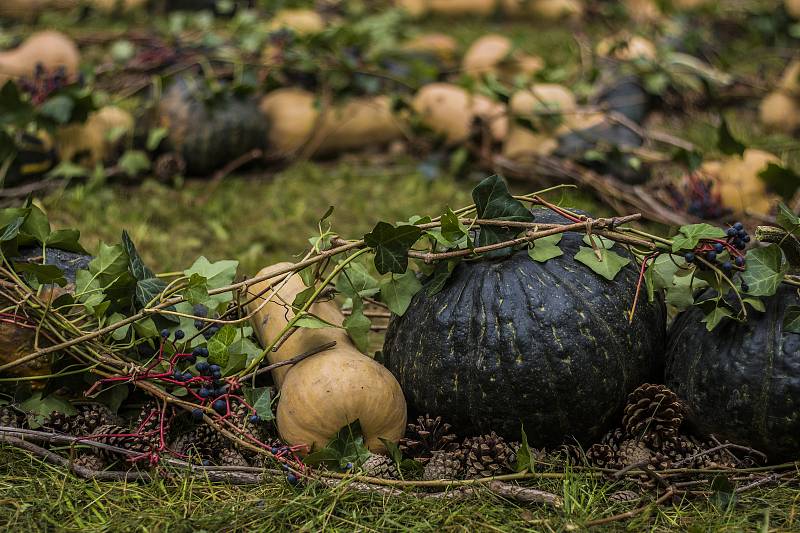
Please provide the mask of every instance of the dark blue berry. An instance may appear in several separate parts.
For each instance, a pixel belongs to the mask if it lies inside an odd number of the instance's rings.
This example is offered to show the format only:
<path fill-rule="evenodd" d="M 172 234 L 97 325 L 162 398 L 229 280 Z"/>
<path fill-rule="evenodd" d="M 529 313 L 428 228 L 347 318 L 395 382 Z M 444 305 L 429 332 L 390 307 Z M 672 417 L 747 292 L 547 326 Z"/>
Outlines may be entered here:
<path fill-rule="evenodd" d="M 729 261 L 725 261 L 722 265 L 722 269 L 726 271 L 728 271 L 732 270 L 733 266 L 731 262 Z"/>
<path fill-rule="evenodd" d="M 719 254 L 723 252 L 724 250 L 724 246 L 720 243 L 714 243 L 713 248 L 715 252 Z"/>
<path fill-rule="evenodd" d="M 716 260 L 717 254 L 717 253 L 713 251 L 710 251 L 706 253 L 706 258 L 709 262 L 713 262 Z"/>
<path fill-rule="evenodd" d="M 213 378 L 218 379 L 219 379 L 223 376 L 222 375 L 221 371 L 213 371 L 211 374 Z"/>
<path fill-rule="evenodd" d="M 206 374 L 210 369 L 210 368 L 209 364 L 205 361 L 199 361 L 195 366 L 198 372 L 202 375 Z"/>
<path fill-rule="evenodd" d="M 744 235 L 746 236 L 742 237 L 742 241 L 745 243 L 750 242 L 751 239 L 749 235 Z"/>
<path fill-rule="evenodd" d="M 743 292 L 747 292 L 749 291 L 749 287 L 746 282 L 742 282 L 741 287 L 741 288 Z"/>
<path fill-rule="evenodd" d="M 270 451 L 272 454 L 277 454 L 279 450 L 277 447 L 272 447 L 271 446 Z"/>
<path fill-rule="evenodd" d="M 207 348 L 206 347 L 202 347 L 201 349 L 202 351 L 201 356 L 206 357 L 210 356 L 209 355 L 209 352 Z"/>
<path fill-rule="evenodd" d="M 163 329 L 160 334 L 161 334 L 161 337 L 166 338 L 168 338 L 170 334 L 169 330 L 167 329 Z"/>
<path fill-rule="evenodd" d="M 745 261 L 743 257 L 739 256 L 738 256 L 734 259 L 736 266 L 741 267 L 744 265 Z"/>
<path fill-rule="evenodd" d="M 208 367 L 211 372 L 220 371 L 221 369 L 222 368 L 218 365 L 216 364 L 212 364 Z"/>
<path fill-rule="evenodd" d="M 184 381 L 184 376 L 182 372 L 178 370 L 175 370 L 173 374 L 173 378 L 178 381 Z"/>
<path fill-rule="evenodd" d="M 185 336 L 185 334 L 183 330 L 182 330 L 179 329 L 174 332 L 174 337 L 176 340 L 180 340 L 184 338 Z"/>
<path fill-rule="evenodd" d="M 205 326 L 205 322 L 201 320 L 195 320 L 194 323 L 194 327 L 199 330 L 203 328 Z"/>
<path fill-rule="evenodd" d="M 729 228 L 728 228 L 726 233 L 728 237 L 735 237 L 737 233 L 737 231 L 735 228 L 731 227 Z"/>
<path fill-rule="evenodd" d="M 250 423 L 255 424 L 259 423 L 261 419 L 260 418 L 257 414 L 252 414 L 249 419 Z"/>
<path fill-rule="evenodd" d="M 202 357 L 203 355 L 202 348 L 200 347 L 195 347 L 192 352 L 192 356 L 197 357 Z"/>
<path fill-rule="evenodd" d="M 208 309 L 205 305 L 201 304 L 196 304 L 193 308 L 193 313 L 195 316 L 206 317 L 208 313 Z"/>
<path fill-rule="evenodd" d="M 201 398 L 207 398 L 211 395 L 211 391 L 205 387 L 201 387 L 198 393 Z"/>
<path fill-rule="evenodd" d="M 689 252 L 684 255 L 684 259 L 689 263 L 690 263 L 694 262 L 695 258 L 695 254 L 691 252 Z"/>
<path fill-rule="evenodd" d="M 194 376 L 189 372 L 187 371 L 183 373 L 183 381 L 188 381 L 192 379 Z"/>
<path fill-rule="evenodd" d="M 227 413 L 227 405 L 226 401 L 222 399 L 218 399 L 213 402 L 212 407 L 218 414 L 223 415 Z"/>
<path fill-rule="evenodd" d="M 739 250 L 743 250 L 747 247 L 746 246 L 745 242 L 738 240 L 734 242 L 734 247 Z"/>
<path fill-rule="evenodd" d="M 287 480 L 289 484 L 294 485 L 296 485 L 299 481 L 296 475 L 292 474 L 294 473 L 289 473 L 287 476 Z"/>
<path fill-rule="evenodd" d="M 740 222 L 736 222 L 732 227 L 738 231 L 743 229 L 744 227 L 742 223 Z"/>
<path fill-rule="evenodd" d="M 354 467 L 353 463 L 349 462 L 345 465 L 345 469 L 348 470 L 352 470 Z"/>
<path fill-rule="evenodd" d="M 203 410 L 199 408 L 196 408 L 192 410 L 192 415 L 195 420 L 201 420 L 203 417 Z"/>
<path fill-rule="evenodd" d="M 197 359 L 196 356 L 192 355 L 186 359 L 189 364 L 195 364 Z"/>

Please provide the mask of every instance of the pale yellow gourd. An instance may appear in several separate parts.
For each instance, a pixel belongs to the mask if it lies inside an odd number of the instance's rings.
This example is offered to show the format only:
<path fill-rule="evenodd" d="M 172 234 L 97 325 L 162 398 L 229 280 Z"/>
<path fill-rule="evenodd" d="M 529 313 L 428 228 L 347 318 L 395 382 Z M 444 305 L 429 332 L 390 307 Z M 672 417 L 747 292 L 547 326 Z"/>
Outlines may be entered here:
<path fill-rule="evenodd" d="M 654 60 L 657 55 L 657 50 L 654 44 L 646 38 L 636 35 L 630 35 L 620 34 L 601 39 L 596 46 L 596 52 L 599 56 L 606 57 L 611 57 L 623 61 L 629 61 L 640 59 Z"/>
<path fill-rule="evenodd" d="M 425 33 L 417 36 L 404 43 L 402 47 L 406 50 L 432 54 L 441 60 L 448 63 L 455 59 L 458 45 L 455 39 L 448 35 L 441 33 Z"/>
<path fill-rule="evenodd" d="M 584 6 L 582 0 L 502 0 L 502 10 L 507 15 L 527 15 L 537 19 L 554 20 L 581 16 L 584 10 Z"/>
<path fill-rule="evenodd" d="M 542 156 L 547 156 L 553 153 L 558 146 L 558 141 L 556 136 L 534 132 L 530 129 L 520 125 L 516 125 L 511 128 L 502 148 L 502 155 L 512 161 L 519 163 L 523 163 L 528 162 Z"/>
<path fill-rule="evenodd" d="M 800 0 L 784 0 L 784 5 L 788 15 L 794 19 L 800 19 Z"/>
<path fill-rule="evenodd" d="M 34 76 L 37 64 L 41 64 L 47 73 L 52 74 L 62 66 L 69 77 L 77 74 L 80 61 L 80 55 L 76 45 L 70 38 L 59 32 L 50 30 L 33 33 L 17 48 L 0 53 L 0 85 L 4 84 L 8 79 L 16 79 L 26 77 L 30 78 Z"/>
<path fill-rule="evenodd" d="M 761 122 L 770 130 L 786 133 L 791 133 L 800 127 L 800 99 L 781 91 L 774 91 L 762 100 L 759 107 L 759 117 Z"/>
<path fill-rule="evenodd" d="M 743 213 L 748 212 L 760 214 L 765 214 L 769 213 L 773 204 L 773 197 L 768 193 L 766 185 L 759 175 L 770 163 L 779 164 L 780 160 L 774 154 L 754 149 L 746 149 L 742 157 L 730 157 L 718 163 L 710 162 L 702 166 L 701 170 L 716 179 L 717 186 L 723 205 L 737 213 Z"/>
<path fill-rule="evenodd" d="M 321 32 L 325 27 L 325 23 L 322 17 L 315 11 L 308 9 L 282 9 L 277 11 L 267 24 L 267 28 L 272 31 L 284 28 L 289 29 L 300 35 L 312 34 Z"/>
<path fill-rule="evenodd" d="M 781 76 L 779 83 L 779 88 L 784 91 L 796 97 L 800 98 L 800 60 L 794 60 L 786 67 Z"/>
<path fill-rule="evenodd" d="M 358 150 L 373 146 L 381 146 L 399 138 L 401 134 L 400 119 L 392 113 L 390 100 L 387 96 L 353 98 L 342 103 L 324 104 L 312 93 L 301 89 L 285 88 L 268 93 L 260 102 L 260 109 L 268 119 L 269 125 L 268 142 L 269 152 L 276 157 L 288 157 L 303 149 L 308 149 L 310 154 L 330 154 L 351 150 Z"/>
<path fill-rule="evenodd" d="M 96 111 L 92 112 L 84 123 L 72 124 L 59 128 L 55 135 L 56 146 L 61 160 L 71 161 L 80 155 L 84 157 L 81 162 L 88 166 L 93 166 L 97 163 L 101 163 L 108 159 L 126 138 L 133 134 L 134 118 L 130 113 L 116 106 L 106 106 Z"/>
<path fill-rule="evenodd" d="M 466 140 L 470 135 L 473 118 L 471 111 L 472 103 L 470 94 L 464 89 L 455 85 L 446 83 L 433 83 L 424 86 L 418 91 L 413 100 L 411 107 L 418 116 L 422 123 L 435 133 L 440 134 L 447 144 L 457 144 Z"/>
<path fill-rule="evenodd" d="M 120 13 L 124 13 L 142 8 L 147 4 L 148 0 L 90 0 L 83 3 L 105 14 Z"/>
<path fill-rule="evenodd" d="M 519 50 L 515 50 L 510 39 L 504 36 L 496 34 L 488 34 L 477 39 L 467 50 L 462 60 L 462 72 L 467 75 L 477 77 L 488 74 L 493 74 L 504 80 L 513 81 L 519 75 L 530 77 L 544 68 L 544 61 L 540 57 L 523 53 Z"/>
<path fill-rule="evenodd" d="M 286 360 L 331 341 L 336 341 L 336 347 L 307 358 L 292 366 L 279 368 L 272 373 L 281 392 L 277 410 L 277 424 L 281 437 L 291 445 L 306 445 L 313 449 L 324 447 L 341 428 L 358 420 L 364 435 L 366 445 L 372 452 L 382 452 L 386 449 L 381 439 L 398 442 L 405 430 L 407 410 L 403 393 L 398 382 L 386 368 L 357 350 L 345 332 L 339 328 L 298 328 L 278 349 L 267 354 L 270 364 Z M 269 281 L 253 285 L 249 290 L 250 295 L 261 295 L 249 304 L 250 311 L 256 311 L 252 319 L 253 327 L 261 343 L 266 346 L 276 338 L 294 315 L 291 305 L 297 295 L 307 288 L 296 273 L 285 284 L 272 286 Z M 339 326 L 345 318 L 333 302 L 314 303 L 308 311 L 328 322 Z M 291 263 L 280 263 L 263 269 L 258 275 L 266 275 L 291 266 Z M 273 300 L 262 308 L 255 310 L 277 290 Z"/>
<path fill-rule="evenodd" d="M 558 84 L 542 84 L 533 84 L 528 90 L 519 91 L 512 95 L 509 105 L 510 112 L 513 116 L 526 119 L 541 132 L 549 132 L 567 120 L 575 113 L 577 106 L 574 94 L 567 88 Z"/>

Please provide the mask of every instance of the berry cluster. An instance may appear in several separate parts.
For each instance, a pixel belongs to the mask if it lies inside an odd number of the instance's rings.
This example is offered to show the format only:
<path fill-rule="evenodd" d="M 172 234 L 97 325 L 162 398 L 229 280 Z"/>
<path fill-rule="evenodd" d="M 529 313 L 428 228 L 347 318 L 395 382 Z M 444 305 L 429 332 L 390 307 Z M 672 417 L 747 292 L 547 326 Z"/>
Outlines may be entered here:
<path fill-rule="evenodd" d="M 83 86 L 84 82 L 82 75 L 72 80 L 68 77 L 65 69 L 62 65 L 52 72 L 47 72 L 42 63 L 37 63 L 35 67 L 33 79 L 27 77 L 19 79 L 19 85 L 22 90 L 30 95 L 31 101 L 34 105 L 40 105 L 52 94 L 73 83 Z"/>
<path fill-rule="evenodd" d="M 195 320 L 194 325 L 197 330 L 201 331 L 205 339 L 208 340 L 214 336 L 219 331 L 220 327 L 218 324 L 201 319 L 204 318 L 208 318 L 209 311 L 207 307 L 201 304 L 198 304 L 194 306 L 193 312 L 195 316 L 202 317 Z"/>
<path fill-rule="evenodd" d="M 692 173 L 686 178 L 683 190 L 679 190 L 674 187 L 668 188 L 676 208 L 698 218 L 705 219 L 719 219 L 730 212 L 723 206 L 719 192 L 714 189 L 714 180 L 702 177 L 696 173 Z"/>
<path fill-rule="evenodd" d="M 706 269 L 709 263 L 721 269 L 726 276 L 731 277 L 735 272 L 744 270 L 746 261 L 744 251 L 751 238 L 740 221 L 727 228 L 726 239 L 702 239 L 693 251 L 685 253 L 684 258 L 687 263 L 694 264 L 701 270 Z M 743 292 L 748 292 L 749 288 L 743 281 L 741 285 Z"/>

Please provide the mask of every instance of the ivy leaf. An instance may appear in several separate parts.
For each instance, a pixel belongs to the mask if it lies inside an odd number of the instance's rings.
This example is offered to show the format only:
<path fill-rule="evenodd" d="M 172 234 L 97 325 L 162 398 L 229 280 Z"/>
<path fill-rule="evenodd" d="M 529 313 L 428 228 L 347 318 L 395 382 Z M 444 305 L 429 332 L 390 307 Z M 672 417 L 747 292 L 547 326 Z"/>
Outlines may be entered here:
<path fill-rule="evenodd" d="M 233 282 L 238 266 L 238 261 L 232 260 L 224 260 L 211 263 L 204 256 L 200 256 L 190 268 L 184 271 L 184 275 L 190 278 L 194 274 L 198 274 L 206 279 L 208 290 L 217 289 L 229 285 Z M 208 296 L 207 307 L 212 308 L 225 303 L 232 299 L 232 293 L 228 292 L 219 294 Z"/>
<path fill-rule="evenodd" d="M 725 307 L 721 306 L 716 306 L 711 312 L 707 313 L 702 322 L 706 324 L 706 329 L 710 332 L 724 319 L 732 316 L 732 312 Z"/>
<path fill-rule="evenodd" d="M 298 293 L 292 303 L 292 307 L 299 310 L 304 306 L 313 295 L 316 291 L 316 287 L 311 286 Z"/>
<path fill-rule="evenodd" d="M 365 244 L 375 250 L 374 264 L 379 274 L 394 273 L 401 274 L 406 271 L 408 263 L 407 253 L 411 247 L 418 239 L 422 232 L 419 227 L 412 225 L 402 225 L 395 227 L 386 222 L 379 222 L 372 231 L 364 236 Z"/>
<path fill-rule="evenodd" d="M 149 317 L 142 320 L 139 320 L 133 323 L 133 327 L 135 331 L 139 337 L 144 338 L 151 338 L 158 337 L 159 331 L 152 318 Z"/>
<path fill-rule="evenodd" d="M 778 206 L 778 212 L 776 217 L 776 221 L 779 226 L 787 232 L 797 237 L 800 237 L 800 218 L 794 213 L 781 201 Z"/>
<path fill-rule="evenodd" d="M 530 258 L 538 262 L 545 262 L 553 258 L 563 255 L 563 252 L 558 245 L 562 237 L 561 233 L 544 237 L 531 241 L 531 245 L 528 250 L 528 254 Z"/>
<path fill-rule="evenodd" d="M 248 402 L 255 410 L 255 413 L 264 421 L 274 420 L 274 415 L 271 408 L 272 395 L 272 391 L 270 387 L 260 387 L 258 388 L 245 389 L 245 395 Z"/>
<path fill-rule="evenodd" d="M 774 163 L 769 163 L 758 175 L 769 187 L 784 198 L 790 198 L 795 192 L 800 184 L 800 176 L 791 169 Z"/>
<path fill-rule="evenodd" d="M 27 211 L 24 216 L 20 216 L 14 219 L 8 223 L 5 227 L 3 231 L 0 235 L 0 242 L 7 242 L 16 239 L 20 232 L 21 228 L 25 222 L 27 215 Z"/>
<path fill-rule="evenodd" d="M 726 235 L 725 231 L 718 227 L 705 223 L 701 223 L 682 226 L 679 230 L 680 233 L 673 238 L 672 251 L 677 252 L 681 250 L 693 250 L 697 245 L 701 239 L 715 239 L 724 238 Z"/>
<path fill-rule="evenodd" d="M 233 344 L 236 339 L 237 333 L 236 329 L 231 324 L 226 324 L 207 342 L 207 347 L 209 351 L 208 361 L 213 364 L 216 364 L 222 367 L 226 366 L 228 362 L 229 354 L 228 350 L 229 346 Z"/>
<path fill-rule="evenodd" d="M 34 279 L 41 284 L 50 284 L 54 283 L 63 287 L 68 284 L 61 269 L 54 265 L 35 263 L 14 263 L 14 268 L 17 272 L 24 273 L 30 278 Z"/>
<path fill-rule="evenodd" d="M 148 133 L 146 144 L 146 149 L 149 151 L 153 151 L 157 149 L 161 143 L 162 140 L 167 137 L 168 133 L 168 129 L 164 127 L 160 127 L 156 128 L 152 128 Z"/>
<path fill-rule="evenodd" d="M 786 308 L 783 321 L 783 331 L 798 334 L 800 334 L 800 306 L 795 305 L 791 305 Z"/>
<path fill-rule="evenodd" d="M 410 304 L 412 297 L 423 287 L 412 270 L 407 270 L 406 273 L 399 276 L 393 276 L 381 283 L 380 288 L 381 300 L 389 307 L 390 311 L 399 316 L 403 315 Z"/>
<path fill-rule="evenodd" d="M 776 292 L 783 278 L 786 268 L 783 261 L 783 253 L 777 244 L 770 245 L 752 250 L 747 253 L 747 268 L 741 275 L 742 279 L 749 287 L 748 296 L 771 296 Z"/>
<path fill-rule="evenodd" d="M 42 391 L 34 393 L 32 396 L 20 404 L 20 409 L 28 415 L 28 419 L 31 429 L 37 429 L 44 421 L 45 417 L 49 416 L 53 411 L 57 411 L 66 415 L 72 415 L 76 414 L 75 408 L 67 401 L 53 394 L 42 397 Z"/>
<path fill-rule="evenodd" d="M 739 141 L 735 139 L 731 133 L 726 119 L 723 116 L 718 131 L 718 147 L 721 152 L 727 155 L 737 155 L 741 156 L 744 153 L 746 146 Z"/>
<path fill-rule="evenodd" d="M 135 290 L 135 301 L 137 305 L 137 308 L 143 308 L 146 306 L 161 294 L 167 287 L 167 283 L 161 279 L 154 277 L 136 281 Z"/>
<path fill-rule="evenodd" d="M 588 235 L 584 235 L 582 241 L 588 246 L 594 247 L 596 246 L 600 248 L 607 249 L 611 249 L 616 244 L 613 240 L 605 238 L 601 236 L 597 235 L 592 235 L 591 237 Z"/>
<path fill-rule="evenodd" d="M 353 299 L 352 314 L 343 321 L 343 326 L 358 349 L 362 352 L 367 352 L 369 341 L 368 337 L 371 326 L 371 321 L 363 313 L 363 305 L 360 298 Z"/>
<path fill-rule="evenodd" d="M 65 124 L 69 122 L 71 118 L 75 103 L 71 97 L 61 94 L 48 99 L 39 108 L 39 113 L 43 116 L 51 119 L 58 124 Z"/>
<path fill-rule="evenodd" d="M 144 263 L 127 231 L 123 229 L 122 236 L 122 245 L 128 257 L 130 271 L 136 280 L 142 280 L 155 277 L 155 274 Z"/>
<path fill-rule="evenodd" d="M 517 459 L 515 469 L 518 472 L 527 472 L 533 470 L 533 462 L 528 442 L 527 436 L 524 430 L 524 427 L 521 427 L 521 439 L 520 446 L 517 452 Z"/>
<path fill-rule="evenodd" d="M 188 281 L 187 286 L 183 289 L 182 294 L 190 304 L 195 305 L 203 304 L 209 300 L 207 279 L 199 274 L 193 272 Z"/>
<path fill-rule="evenodd" d="M 441 217 L 441 234 L 444 239 L 451 243 L 457 243 L 467 235 L 467 228 L 460 221 L 457 215 L 448 207 L 444 214 Z"/>
<path fill-rule="evenodd" d="M 63 229 L 51 232 L 46 240 L 45 245 L 49 247 L 81 254 L 87 254 L 86 250 L 79 244 L 80 232 L 72 229 Z"/>
<path fill-rule="evenodd" d="M 233 352 L 229 351 L 226 363 L 222 369 L 222 376 L 230 376 L 242 370 L 246 367 L 247 359 L 247 355 L 242 353 Z"/>
<path fill-rule="evenodd" d="M 111 338 L 117 341 L 122 341 L 127 337 L 130 330 L 130 324 L 126 325 L 118 328 L 111 333 Z M 118 322 L 124 319 L 126 317 L 120 313 L 114 313 L 108 319 L 110 324 Z"/>
<path fill-rule="evenodd" d="M 649 263 L 648 270 L 652 270 L 653 275 L 652 280 L 654 290 L 666 289 L 673 286 L 675 276 L 686 264 L 685 258 L 679 257 L 672 257 L 667 254 L 662 254 Z"/>
<path fill-rule="evenodd" d="M 332 327 L 336 327 L 331 324 L 317 317 L 310 314 L 306 314 L 301 317 L 295 322 L 295 326 L 300 328 L 317 329 L 327 328 Z"/>
<path fill-rule="evenodd" d="M 140 150 L 127 150 L 120 158 L 117 164 L 121 170 L 130 177 L 134 177 L 150 169 L 151 163 L 146 153 Z"/>
<path fill-rule="evenodd" d="M 46 243 L 51 233 L 51 229 L 49 221 L 46 214 L 41 209 L 35 205 L 31 205 L 29 213 L 20 229 L 19 230 L 32 237 L 42 244 Z"/>
<path fill-rule="evenodd" d="M 337 278 L 335 289 L 342 294 L 350 298 L 361 297 L 370 297 L 376 295 L 379 291 L 379 282 L 369 273 L 367 269 L 361 262 L 353 261 L 346 266 Z"/>
<path fill-rule="evenodd" d="M 506 221 L 525 222 L 532 222 L 534 218 L 533 214 L 518 200 L 514 199 L 510 193 L 504 180 L 498 174 L 482 180 L 472 191 L 472 197 L 476 207 L 478 218 Z M 478 238 L 478 246 L 485 246 L 511 239 L 520 232 L 518 228 L 504 228 L 497 226 L 482 225 Z"/>
<path fill-rule="evenodd" d="M 459 261 L 457 260 L 450 260 L 437 263 L 432 276 L 426 286 L 426 294 L 432 296 L 440 292 L 445 287 L 446 283 Z"/>
<path fill-rule="evenodd" d="M 630 263 L 630 259 L 625 258 L 610 250 L 600 249 L 600 260 L 597 256 L 594 249 L 587 247 L 581 246 L 574 259 L 586 265 L 596 273 L 602 276 L 608 280 L 613 280 L 620 270 Z"/>
<path fill-rule="evenodd" d="M 755 310 L 763 313 L 767 310 L 762 300 L 755 298 L 743 298 L 742 301 L 743 303 L 748 304 Z"/>
<path fill-rule="evenodd" d="M 96 276 L 104 287 L 115 281 L 123 274 L 128 273 L 128 257 L 121 245 L 107 245 L 101 242 L 95 257 L 89 264 L 89 271 Z"/>

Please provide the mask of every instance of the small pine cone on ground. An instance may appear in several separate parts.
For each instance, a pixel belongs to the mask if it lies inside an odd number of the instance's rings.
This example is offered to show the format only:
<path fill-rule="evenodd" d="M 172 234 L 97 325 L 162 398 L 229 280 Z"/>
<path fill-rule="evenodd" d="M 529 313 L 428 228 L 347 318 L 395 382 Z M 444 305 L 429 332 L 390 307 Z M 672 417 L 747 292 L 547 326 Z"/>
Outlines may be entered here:
<path fill-rule="evenodd" d="M 651 384 L 643 384 L 629 394 L 623 417 L 623 426 L 628 436 L 645 442 L 654 449 L 660 449 L 664 442 L 676 436 L 685 416 L 685 407 L 675 393 L 663 385 Z"/>
<path fill-rule="evenodd" d="M 92 434 L 97 428 L 103 425 L 109 425 L 117 423 L 118 419 L 108 407 L 99 403 L 91 403 L 75 405 L 76 414 L 68 415 L 58 411 L 53 411 L 43 421 L 42 426 L 57 432 L 77 436 L 83 436 Z"/>
<path fill-rule="evenodd" d="M 465 453 L 466 476 L 470 478 L 491 477 L 514 471 L 513 470 L 516 460 L 516 456 L 510 445 L 501 437 L 492 432 L 486 435 L 465 439 L 463 446 Z"/>
<path fill-rule="evenodd" d="M 361 464 L 360 469 L 365 476 L 387 479 L 395 479 L 399 478 L 399 472 L 397 466 L 389 457 L 378 454 L 372 454 Z"/>
<path fill-rule="evenodd" d="M 452 431 L 452 426 L 442 420 L 441 416 L 433 417 L 427 414 L 418 417 L 416 421 L 408 424 L 406 433 L 399 443 L 400 450 L 406 456 L 413 458 L 424 465 L 435 451 L 453 451 L 458 448 L 457 437 Z"/>
<path fill-rule="evenodd" d="M 608 499 L 615 502 L 623 502 L 638 501 L 641 497 L 637 492 L 630 490 L 620 490 L 611 494 Z"/>
<path fill-rule="evenodd" d="M 462 477 L 464 470 L 464 453 L 461 449 L 452 452 L 440 451 L 434 452 L 432 456 L 425 466 L 422 479 L 431 481 L 436 480 L 454 480 Z"/>
<path fill-rule="evenodd" d="M 636 464 L 649 464 L 653 459 L 653 454 L 643 442 L 632 439 L 622 442 L 618 454 L 619 463 L 623 466 L 628 466 Z"/>
<path fill-rule="evenodd" d="M 218 463 L 222 466 L 249 466 L 248 462 L 242 454 L 233 447 L 229 446 L 222 449 L 219 454 Z"/>
<path fill-rule="evenodd" d="M 76 457 L 73 463 L 74 465 L 96 471 L 100 471 L 105 469 L 107 465 L 107 462 L 102 455 L 95 453 L 85 453 Z"/>
<path fill-rule="evenodd" d="M 608 444 L 593 444 L 586 452 L 586 458 L 590 465 L 602 468 L 618 468 L 618 462 L 617 455 L 613 449 Z"/>
<path fill-rule="evenodd" d="M 151 452 L 153 448 L 149 439 L 144 439 L 140 437 L 130 436 L 136 431 L 116 425 L 104 425 L 96 429 L 91 440 L 97 442 L 129 450 L 138 454 L 142 454 Z M 118 454 L 107 450 L 99 450 L 98 453 L 100 453 L 105 457 L 111 457 L 118 458 Z"/>

